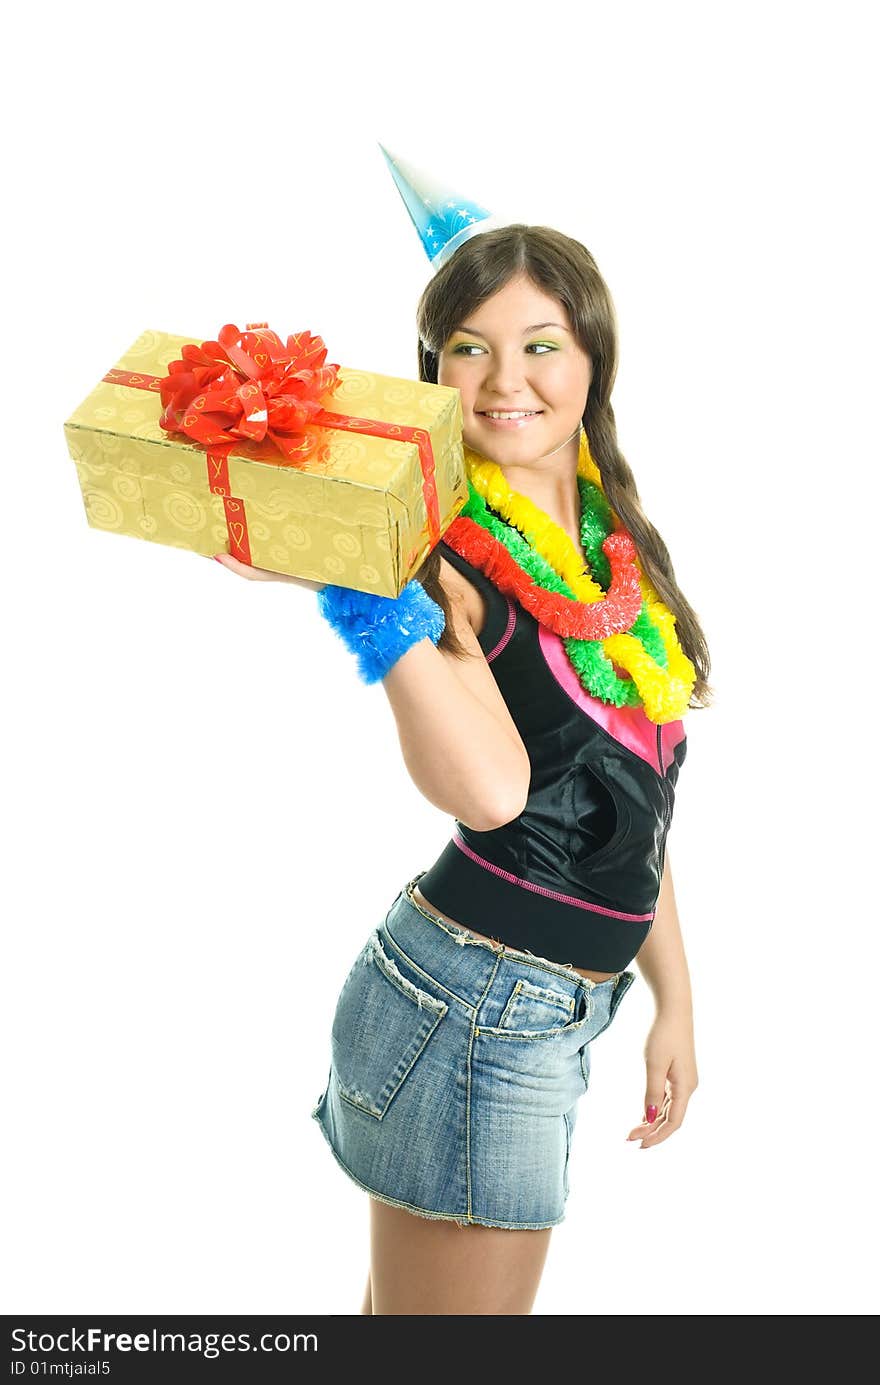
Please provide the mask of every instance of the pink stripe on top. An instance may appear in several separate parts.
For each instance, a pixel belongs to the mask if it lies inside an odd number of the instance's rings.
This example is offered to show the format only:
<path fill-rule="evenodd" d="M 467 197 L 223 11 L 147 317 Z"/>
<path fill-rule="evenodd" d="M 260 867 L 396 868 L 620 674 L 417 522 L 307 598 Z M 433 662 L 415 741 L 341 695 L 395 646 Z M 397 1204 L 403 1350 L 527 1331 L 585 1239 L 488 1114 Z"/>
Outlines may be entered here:
<path fill-rule="evenodd" d="M 487 663 L 493 661 L 501 652 L 509 641 L 513 633 L 516 622 L 516 610 L 514 604 L 508 596 L 507 600 L 508 608 L 508 619 L 506 628 L 500 639 L 496 645 L 486 656 Z"/>
<path fill-rule="evenodd" d="M 573 702 L 619 743 L 663 773 L 672 761 L 675 748 L 685 736 L 683 723 L 680 719 L 660 726 L 663 765 L 658 765 L 657 748 L 657 725 L 647 717 L 642 707 L 615 707 L 588 693 L 583 687 L 566 653 L 562 638 L 539 623 L 538 630 L 540 647 L 546 662 L 556 681 Z"/>
<path fill-rule="evenodd" d="M 489 871 L 511 883 L 531 891 L 563 902 L 582 909 L 625 921 L 641 922 L 653 920 L 654 913 L 638 914 L 627 913 L 590 903 L 576 897 L 533 884 L 497 866 L 474 852 L 455 829 L 453 833 L 453 843 L 468 857 Z"/>

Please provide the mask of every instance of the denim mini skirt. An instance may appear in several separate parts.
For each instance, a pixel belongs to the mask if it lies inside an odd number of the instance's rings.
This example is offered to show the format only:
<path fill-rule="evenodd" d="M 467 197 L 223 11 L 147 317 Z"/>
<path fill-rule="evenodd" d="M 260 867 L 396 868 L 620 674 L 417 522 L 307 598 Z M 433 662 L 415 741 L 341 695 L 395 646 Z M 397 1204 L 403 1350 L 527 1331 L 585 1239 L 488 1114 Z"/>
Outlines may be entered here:
<path fill-rule="evenodd" d="M 562 1222 L 569 1190 L 569 1161 L 578 1103 L 590 1083 L 589 1044 L 609 1026 L 635 975 L 625 970 L 598 984 L 567 966 L 480 939 L 423 908 L 410 894 L 419 874 L 401 890 L 384 919 L 371 933 L 342 984 L 332 1023 L 328 1082 L 311 1116 L 318 1121 L 338 1163 L 359 1186 L 379 1200 L 429 1218 L 513 1229 L 543 1229 Z"/>

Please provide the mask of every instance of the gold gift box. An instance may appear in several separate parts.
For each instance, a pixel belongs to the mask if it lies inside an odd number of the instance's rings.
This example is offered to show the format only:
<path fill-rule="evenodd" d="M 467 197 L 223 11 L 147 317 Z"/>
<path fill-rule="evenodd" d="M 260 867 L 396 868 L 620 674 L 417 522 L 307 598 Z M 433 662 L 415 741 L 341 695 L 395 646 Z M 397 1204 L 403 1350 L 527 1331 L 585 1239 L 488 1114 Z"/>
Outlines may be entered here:
<path fill-rule="evenodd" d="M 418 444 L 323 426 L 315 429 L 319 446 L 306 461 L 295 464 L 267 460 L 265 445 L 243 441 L 228 455 L 228 497 L 211 492 L 208 449 L 160 428 L 162 406 L 155 382 L 148 388 L 102 380 L 63 425 L 68 447 L 76 467 L 89 526 L 207 555 L 218 552 L 247 553 L 253 566 L 386 596 L 398 596 L 433 548 Z M 458 389 L 340 367 L 336 388 L 320 401 L 328 412 L 427 431 L 433 451 L 440 536 L 469 497 L 463 453 L 461 401 Z M 140 379 L 165 376 L 169 364 L 193 338 L 146 330 L 123 355 L 114 369 Z M 243 531 L 246 548 L 235 551 Z"/>

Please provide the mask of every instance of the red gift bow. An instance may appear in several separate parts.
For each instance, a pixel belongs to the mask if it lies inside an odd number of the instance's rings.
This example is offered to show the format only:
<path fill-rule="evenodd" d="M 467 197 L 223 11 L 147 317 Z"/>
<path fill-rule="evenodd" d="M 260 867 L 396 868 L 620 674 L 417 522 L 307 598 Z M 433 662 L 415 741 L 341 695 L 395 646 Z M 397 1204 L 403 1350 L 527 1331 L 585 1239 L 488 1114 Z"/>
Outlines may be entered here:
<path fill-rule="evenodd" d="M 182 433 L 203 446 L 214 448 L 245 439 L 256 443 L 268 438 L 286 459 L 305 460 L 317 447 L 317 436 L 304 428 L 322 409 L 320 397 L 336 389 L 338 364 L 325 365 L 327 350 L 322 339 L 304 331 L 288 337 L 286 345 L 265 323 L 254 323 L 241 332 L 234 324 L 224 325 L 215 341 L 184 345 L 181 359 L 171 361 L 159 389 L 164 410 L 159 423 L 165 431 Z"/>
<path fill-rule="evenodd" d="M 231 323 L 221 330 L 218 341 L 182 347 L 183 359 L 170 362 L 166 377 L 111 368 L 102 379 L 110 383 L 159 393 L 164 409 L 160 422 L 165 431 L 182 431 L 206 448 L 209 491 L 223 498 L 231 552 L 243 562 L 252 565 L 244 499 L 231 496 L 227 459 L 238 437 L 255 439 L 254 429 L 263 428 L 262 447 L 277 447 L 286 462 L 296 465 L 310 457 L 318 442 L 312 428 L 293 437 L 296 427 L 343 429 L 366 435 L 417 443 L 423 481 L 422 485 L 430 552 L 441 536 L 432 442 L 427 430 L 330 412 L 323 409 L 315 396 L 335 388 L 338 365 L 323 366 L 327 351 L 321 339 L 303 331 L 288 338 L 287 348 L 265 323 L 248 323 L 243 334 Z M 218 382 L 224 378 L 231 388 L 236 379 L 235 393 L 259 381 L 258 392 L 265 401 L 267 390 L 276 407 L 262 416 L 257 392 L 242 394 L 240 414 L 231 394 L 220 390 Z M 225 429 L 207 417 L 210 411 L 245 420 Z M 408 569 L 420 550 L 417 543 L 404 558 Z M 219 410 L 213 397 L 222 393 Z M 190 395 L 191 384 L 197 384 L 196 394 Z M 282 397 L 282 388 L 294 391 Z"/>

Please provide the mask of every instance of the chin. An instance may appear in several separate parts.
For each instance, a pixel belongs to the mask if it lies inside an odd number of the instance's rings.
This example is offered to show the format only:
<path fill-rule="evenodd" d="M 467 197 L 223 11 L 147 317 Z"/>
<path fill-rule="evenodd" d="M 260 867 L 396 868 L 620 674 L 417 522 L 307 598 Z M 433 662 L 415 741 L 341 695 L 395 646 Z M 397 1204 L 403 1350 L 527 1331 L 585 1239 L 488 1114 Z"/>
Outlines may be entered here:
<path fill-rule="evenodd" d="M 508 429 L 494 428 L 475 414 L 472 429 L 475 435 L 496 444 L 521 444 L 526 447 L 535 445 L 534 440 L 539 438 L 543 441 L 553 431 L 543 418 L 539 421 L 520 429 Z"/>
<path fill-rule="evenodd" d="M 520 464 L 524 465 L 542 455 L 546 449 L 540 441 L 529 441 L 499 434 L 486 436 L 484 432 L 478 437 L 474 436 L 471 440 L 464 439 L 468 446 L 488 459 L 502 461 L 506 464 Z"/>

